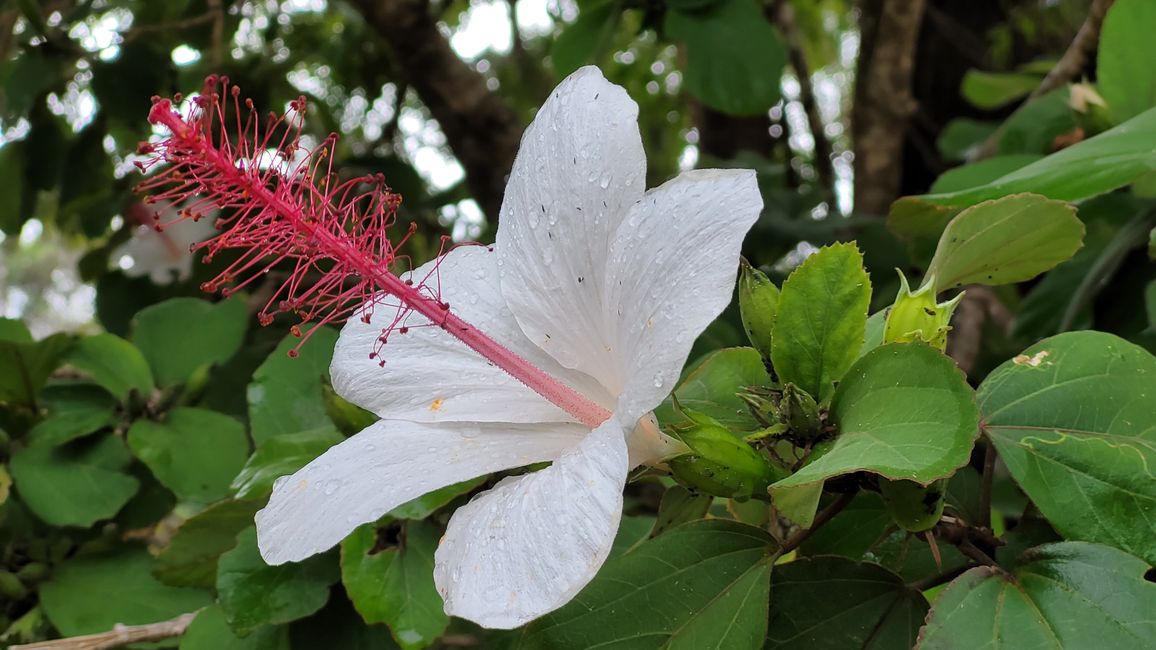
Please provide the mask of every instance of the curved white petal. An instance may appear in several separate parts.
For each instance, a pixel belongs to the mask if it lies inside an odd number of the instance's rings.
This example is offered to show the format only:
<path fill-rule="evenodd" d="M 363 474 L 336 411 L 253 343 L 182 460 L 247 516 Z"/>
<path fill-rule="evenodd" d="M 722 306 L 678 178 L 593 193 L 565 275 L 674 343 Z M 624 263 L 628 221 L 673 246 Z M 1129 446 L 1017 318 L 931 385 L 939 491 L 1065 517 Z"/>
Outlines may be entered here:
<path fill-rule="evenodd" d="M 607 321 L 617 324 L 612 343 L 620 384 L 606 387 L 620 397 L 616 410 L 624 420 L 638 417 L 658 406 L 676 382 L 695 339 L 732 299 L 742 242 L 763 206 L 753 170 L 700 170 L 688 172 L 647 193 L 643 200 L 633 206 L 611 243 L 608 262 Z"/>
<path fill-rule="evenodd" d="M 601 341 L 606 333 L 601 317 L 606 252 L 611 238 L 630 205 L 642 197 L 645 187 L 645 158 L 637 125 L 638 108 L 623 89 L 606 81 L 596 67 L 583 67 L 563 81 L 541 108 L 524 135 L 507 185 L 497 235 L 497 246 L 502 265 L 502 293 L 527 336 L 565 366 L 601 379 L 609 355 Z"/>
<path fill-rule="evenodd" d="M 403 334 L 396 328 L 375 360 L 370 358 L 383 327 L 390 324 L 398 312 L 387 297 L 384 304 L 375 305 L 369 325 L 356 314 L 344 325 L 335 348 L 330 371 L 336 393 L 384 418 L 426 422 L 449 421 L 501 422 L 572 422 L 571 416 L 549 402 L 417 313 L 410 313 L 405 322 L 409 329 Z M 499 293 L 497 254 L 482 246 L 466 246 L 453 249 L 438 262 L 427 263 L 409 275 L 416 281 L 429 277 L 427 283 L 440 288 L 440 295 L 459 316 L 538 367 L 596 401 L 608 406 L 613 402 L 596 381 L 561 366 L 525 337 Z"/>
<path fill-rule="evenodd" d="M 376 520 L 399 505 L 438 488 L 500 470 L 551 460 L 580 442 L 589 430 L 579 425 L 503 425 L 458 423 L 438 425 L 382 420 L 332 448 L 294 474 L 278 480 L 268 505 L 256 515 L 259 550 L 268 564 L 300 560 L 334 546 L 359 525 Z"/>
<path fill-rule="evenodd" d="M 435 556 L 434 580 L 444 600 L 446 612 L 492 628 L 513 628 L 564 605 L 593 578 L 610 551 L 620 521 L 628 460 L 623 427 L 613 416 L 547 468 L 525 476 L 505 480 L 455 512 Z"/>

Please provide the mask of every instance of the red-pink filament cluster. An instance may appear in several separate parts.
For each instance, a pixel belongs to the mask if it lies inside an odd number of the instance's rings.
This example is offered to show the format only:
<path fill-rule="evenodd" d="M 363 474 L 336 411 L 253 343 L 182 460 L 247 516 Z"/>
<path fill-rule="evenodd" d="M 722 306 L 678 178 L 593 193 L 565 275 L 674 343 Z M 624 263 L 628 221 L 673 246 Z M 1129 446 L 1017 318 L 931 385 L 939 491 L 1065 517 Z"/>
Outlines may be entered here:
<path fill-rule="evenodd" d="M 220 211 L 215 224 L 220 234 L 191 248 L 204 251 L 207 261 L 226 249 L 240 254 L 223 272 L 201 287 L 207 291 L 236 292 L 288 260 L 288 276 L 257 316 L 267 326 L 278 313 L 295 314 L 308 329 L 292 328 L 304 341 L 322 325 L 341 321 L 364 305 L 363 321 L 369 322 L 374 305 L 397 308 L 396 314 L 383 329 L 370 358 L 378 358 L 391 333 L 406 333 L 406 316 L 413 310 L 576 418 L 594 428 L 611 415 L 607 411 L 460 319 L 441 298 L 437 271 L 413 281 L 400 279 L 391 269 L 398 258 L 397 248 L 413 234 L 413 226 L 393 240 L 389 239 L 400 197 L 390 191 L 380 174 L 341 181 L 332 168 L 335 134 L 314 148 L 304 147 L 301 136 L 306 107 L 304 98 L 296 99 L 285 114 L 261 117 L 226 77 L 209 77 L 203 94 L 190 99 L 187 115 L 175 111 L 173 100 L 155 98 L 148 120 L 170 132 L 167 138 L 141 145 L 140 153 L 151 157 L 136 165 L 150 176 L 138 186 L 148 202 L 167 201 L 182 207 L 174 220 L 203 218 L 210 211 Z M 155 227 L 162 231 L 166 223 L 154 214 Z"/>
<path fill-rule="evenodd" d="M 227 78 L 209 77 L 204 94 L 191 98 L 187 116 L 175 111 L 171 100 L 155 98 L 149 117 L 151 123 L 165 127 L 171 135 L 159 142 L 142 144 L 139 151 L 152 157 L 136 164 L 144 172 L 163 162 L 168 166 L 141 183 L 139 190 L 147 193 L 146 202 L 169 201 L 182 207 L 175 219 L 199 219 L 209 212 L 220 211 L 215 224 L 221 234 L 191 247 L 209 261 L 222 251 L 233 250 L 241 255 L 202 289 L 228 295 L 250 284 L 287 259 L 287 278 L 258 315 L 262 324 L 270 324 L 278 313 L 292 313 L 309 325 L 304 338 L 326 323 L 339 322 L 362 304 L 371 304 L 377 289 L 363 268 L 388 270 L 397 259 L 397 249 L 412 233 L 412 227 L 393 242 L 389 235 L 401 197 L 391 192 L 380 174 L 341 181 L 331 168 L 336 135 L 310 149 L 303 146 L 301 134 L 306 108 L 304 97 L 293 101 L 285 114 L 261 117 Z M 163 230 L 161 215 L 154 215 L 156 229 Z M 400 324 L 408 310 L 400 308 L 396 320 Z"/>

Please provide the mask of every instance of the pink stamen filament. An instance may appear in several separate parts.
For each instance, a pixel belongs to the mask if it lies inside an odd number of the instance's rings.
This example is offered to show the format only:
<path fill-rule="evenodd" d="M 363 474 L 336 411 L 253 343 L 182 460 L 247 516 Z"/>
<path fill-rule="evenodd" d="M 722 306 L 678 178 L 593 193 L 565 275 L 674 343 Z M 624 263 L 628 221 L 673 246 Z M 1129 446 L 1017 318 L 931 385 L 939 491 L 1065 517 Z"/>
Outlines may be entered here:
<path fill-rule="evenodd" d="M 501 369 L 585 425 L 594 429 L 610 417 L 610 412 L 491 338 L 452 312 L 449 305 L 429 296 L 384 268 L 373 263 L 350 243 L 305 217 L 301 206 L 287 202 L 251 175 L 241 173 L 231 157 L 190 132 L 191 128 L 173 111 L 168 101 L 156 102 L 150 114 L 150 121 L 164 125 L 187 146 L 195 148 L 200 159 L 211 164 L 219 175 L 240 186 L 255 201 L 265 206 L 287 221 L 302 238 L 331 258 L 342 261 L 381 290 L 397 299 L 410 309 L 417 312 Z"/>

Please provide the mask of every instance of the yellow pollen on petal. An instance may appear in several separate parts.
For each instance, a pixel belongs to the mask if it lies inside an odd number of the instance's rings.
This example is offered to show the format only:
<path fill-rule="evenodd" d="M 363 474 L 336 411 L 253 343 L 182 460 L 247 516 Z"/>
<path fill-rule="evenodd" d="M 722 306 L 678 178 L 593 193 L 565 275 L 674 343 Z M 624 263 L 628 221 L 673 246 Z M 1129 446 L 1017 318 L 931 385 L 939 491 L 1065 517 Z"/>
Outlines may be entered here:
<path fill-rule="evenodd" d="M 430 405 L 429 410 L 435 412 L 440 411 L 443 405 L 444 401 L 442 398 L 436 398 Z"/>

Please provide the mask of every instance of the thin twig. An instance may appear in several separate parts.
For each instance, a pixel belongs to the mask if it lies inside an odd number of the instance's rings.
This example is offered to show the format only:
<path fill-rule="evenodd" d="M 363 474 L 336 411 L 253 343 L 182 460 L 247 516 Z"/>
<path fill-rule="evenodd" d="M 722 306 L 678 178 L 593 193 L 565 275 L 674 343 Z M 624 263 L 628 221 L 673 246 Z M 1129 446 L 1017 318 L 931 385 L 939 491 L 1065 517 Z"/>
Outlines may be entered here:
<path fill-rule="evenodd" d="M 811 76 L 811 72 L 805 56 L 793 7 L 790 2 L 781 2 L 778 6 L 776 20 L 787 42 L 791 66 L 794 70 L 799 84 L 799 99 L 805 112 L 814 143 L 814 163 L 821 190 L 830 200 L 834 195 L 834 170 L 832 158 L 833 149 L 825 134 L 825 126 L 815 96 Z"/>
<path fill-rule="evenodd" d="M 927 577 L 907 584 L 907 588 L 916 591 L 922 592 L 953 580 L 960 575 L 974 567 L 975 565 L 968 563 L 939 574 Z"/>
<path fill-rule="evenodd" d="M 1013 114 L 1017 114 L 1038 98 L 1064 85 L 1083 71 L 1090 57 L 1097 47 L 1104 18 L 1115 0 L 1093 0 L 1089 13 L 1073 40 L 1060 59 L 1051 69 L 1040 84 L 1020 105 Z M 981 160 L 997 153 L 999 144 L 1004 132 L 1004 126 L 1011 120 L 1010 116 L 994 133 L 986 139 L 971 160 Z"/>
<path fill-rule="evenodd" d="M 826 508 L 817 514 L 809 528 L 799 530 L 787 539 L 783 544 L 780 551 L 781 554 L 786 554 L 798 548 L 815 531 L 824 525 L 846 507 L 854 499 L 855 493 L 843 493 Z"/>
<path fill-rule="evenodd" d="M 987 438 L 981 478 L 981 486 L 977 526 L 982 529 L 991 530 L 991 510 L 993 482 L 996 458 L 996 451 L 995 446 L 991 439 Z"/>
<path fill-rule="evenodd" d="M 969 540 L 969 539 L 965 539 L 956 546 L 962 554 L 984 565 L 991 566 L 998 566 L 995 560 L 976 546 Z"/>
<path fill-rule="evenodd" d="M 196 616 L 194 611 L 167 621 L 135 626 L 118 625 L 108 632 L 28 644 L 11 646 L 9 650 L 107 650 L 134 643 L 164 640 L 182 635 Z"/>
<path fill-rule="evenodd" d="M 221 0 L 208 0 L 208 6 L 212 15 L 212 31 L 210 57 L 211 66 L 216 69 L 221 66 L 223 58 L 223 51 L 225 11 L 222 4 Z"/>

